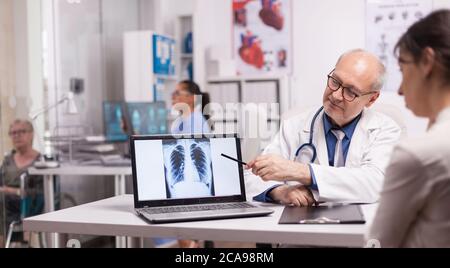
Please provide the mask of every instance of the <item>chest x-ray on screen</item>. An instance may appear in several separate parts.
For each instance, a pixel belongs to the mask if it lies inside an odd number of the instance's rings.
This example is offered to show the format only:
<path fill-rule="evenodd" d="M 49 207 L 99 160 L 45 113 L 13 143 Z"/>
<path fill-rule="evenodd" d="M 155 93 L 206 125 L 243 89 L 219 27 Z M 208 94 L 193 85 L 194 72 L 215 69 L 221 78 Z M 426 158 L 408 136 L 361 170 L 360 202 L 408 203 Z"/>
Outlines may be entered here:
<path fill-rule="evenodd" d="M 166 193 L 168 198 L 210 197 L 215 195 L 213 185 L 214 183 L 211 156 L 211 147 L 209 139 L 181 139 L 173 140 L 163 141 L 164 165 L 166 184 Z"/>

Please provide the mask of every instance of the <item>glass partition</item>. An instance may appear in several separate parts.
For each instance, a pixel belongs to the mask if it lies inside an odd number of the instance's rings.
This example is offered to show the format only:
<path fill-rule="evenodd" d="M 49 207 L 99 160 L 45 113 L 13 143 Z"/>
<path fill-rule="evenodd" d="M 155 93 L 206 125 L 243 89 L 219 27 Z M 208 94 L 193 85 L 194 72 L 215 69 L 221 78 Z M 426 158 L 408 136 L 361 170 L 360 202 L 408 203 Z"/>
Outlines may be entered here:
<path fill-rule="evenodd" d="M 124 100 L 123 47 L 123 36 L 126 31 L 150 30 L 151 26 L 152 0 L 41 0 L 43 57 L 44 98 L 46 106 L 58 102 L 71 92 L 78 112 L 69 114 L 65 105 L 59 105 L 46 113 L 45 132 L 50 136 L 52 141 L 64 141 L 66 137 L 75 137 L 75 139 L 88 136 L 100 136 L 106 134 L 103 117 L 103 101 L 120 102 Z M 71 179 L 61 178 L 60 183 L 61 198 L 60 203 L 61 208 L 65 208 L 111 197 L 114 193 L 114 181 L 109 177 L 95 177 L 95 179 L 84 179 L 90 176 L 63 176 Z M 76 236 L 83 246 L 104 246 L 105 239 L 96 237 Z M 70 158 L 70 162 L 77 163 L 82 163 L 86 154 L 79 153 L 74 159 Z M 64 150 L 64 144 L 58 143 L 61 148 L 53 148 L 53 153 Z M 121 148 L 119 143 L 115 143 L 118 152 L 128 147 Z M 114 240 L 107 238 L 107 243 L 114 247 Z M 131 189 L 131 180 L 127 180 L 128 188 Z"/>
<path fill-rule="evenodd" d="M 4 243 L 6 235 L 5 221 L 4 208 L 4 196 L 1 192 L 0 194 L 0 248 L 3 247 L 4 247 Z"/>

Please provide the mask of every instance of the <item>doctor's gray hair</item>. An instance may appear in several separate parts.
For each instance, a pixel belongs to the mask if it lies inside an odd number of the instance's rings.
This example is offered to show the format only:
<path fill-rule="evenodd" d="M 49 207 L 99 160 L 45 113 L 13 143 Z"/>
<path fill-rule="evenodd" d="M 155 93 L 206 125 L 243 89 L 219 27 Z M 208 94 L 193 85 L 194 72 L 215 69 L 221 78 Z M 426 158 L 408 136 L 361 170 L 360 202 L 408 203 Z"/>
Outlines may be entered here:
<path fill-rule="evenodd" d="M 363 49 L 357 48 L 359 49 L 353 49 L 349 51 L 348 51 L 341 55 L 336 64 L 337 66 L 341 60 L 345 57 L 351 54 L 361 54 L 372 57 L 377 60 L 378 70 L 377 79 L 372 83 L 371 90 L 374 91 L 379 91 L 384 87 L 386 80 L 387 73 L 385 65 L 382 62 L 379 58 L 379 57 L 372 53 Z"/>

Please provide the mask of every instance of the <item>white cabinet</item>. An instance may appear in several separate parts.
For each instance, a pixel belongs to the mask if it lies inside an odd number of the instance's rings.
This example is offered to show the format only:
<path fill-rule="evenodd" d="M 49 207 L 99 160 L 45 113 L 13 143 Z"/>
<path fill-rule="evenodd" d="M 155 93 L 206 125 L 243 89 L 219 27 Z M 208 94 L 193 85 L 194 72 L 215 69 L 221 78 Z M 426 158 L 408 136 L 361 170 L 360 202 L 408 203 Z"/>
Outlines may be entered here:
<path fill-rule="evenodd" d="M 243 155 L 243 159 L 247 161 L 260 153 L 263 148 L 267 145 L 278 131 L 280 126 L 280 115 L 290 109 L 290 80 L 288 76 L 267 76 L 265 77 L 220 77 L 208 79 L 208 83 L 207 90 L 210 94 L 212 103 L 210 113 L 215 133 L 239 133 L 242 139 Z"/>
<path fill-rule="evenodd" d="M 193 19 L 192 15 L 182 15 L 177 18 L 176 25 L 176 36 L 177 44 L 176 49 L 178 57 L 177 58 L 177 66 L 178 64 L 177 75 L 180 80 L 193 80 L 194 74 L 194 48 L 193 37 L 194 33 L 193 26 Z"/>
<path fill-rule="evenodd" d="M 132 102 L 143 102 L 164 101 L 170 99 L 169 95 L 171 90 L 176 82 L 176 78 L 175 74 L 176 70 L 175 59 L 176 55 L 175 40 L 171 37 L 162 35 L 149 31 L 133 31 L 124 34 L 124 89 L 125 101 Z"/>

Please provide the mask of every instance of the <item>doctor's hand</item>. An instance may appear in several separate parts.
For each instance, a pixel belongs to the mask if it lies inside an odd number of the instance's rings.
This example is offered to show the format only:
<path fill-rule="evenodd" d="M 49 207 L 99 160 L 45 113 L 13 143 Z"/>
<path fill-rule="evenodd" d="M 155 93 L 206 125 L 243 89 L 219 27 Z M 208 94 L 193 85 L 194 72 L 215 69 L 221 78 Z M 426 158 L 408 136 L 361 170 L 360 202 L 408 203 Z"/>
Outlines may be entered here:
<path fill-rule="evenodd" d="M 276 188 L 271 191 L 269 195 L 273 200 L 278 201 L 282 204 L 286 205 L 290 205 L 303 207 L 316 205 L 316 202 L 310 190 L 306 187 L 302 185 L 290 186 L 284 185 Z"/>
<path fill-rule="evenodd" d="M 273 180 L 276 181 L 297 181 L 305 185 L 311 185 L 311 178 L 309 169 L 307 165 L 293 161 L 284 159 L 280 156 L 276 155 L 262 155 L 251 161 L 247 164 L 246 169 L 252 169 L 252 173 L 262 178 L 262 180 L 267 181 Z"/>

